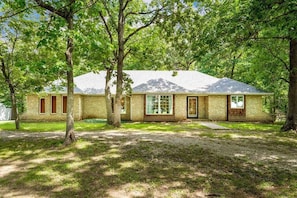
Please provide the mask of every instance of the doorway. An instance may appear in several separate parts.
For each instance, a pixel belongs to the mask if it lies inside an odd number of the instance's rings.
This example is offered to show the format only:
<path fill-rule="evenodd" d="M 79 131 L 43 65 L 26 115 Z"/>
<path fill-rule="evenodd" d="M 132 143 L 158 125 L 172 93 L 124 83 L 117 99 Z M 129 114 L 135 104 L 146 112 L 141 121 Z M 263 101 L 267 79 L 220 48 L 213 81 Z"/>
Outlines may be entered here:
<path fill-rule="evenodd" d="M 190 118 L 198 118 L 198 97 L 196 96 L 188 96 L 187 99 L 187 117 Z"/>

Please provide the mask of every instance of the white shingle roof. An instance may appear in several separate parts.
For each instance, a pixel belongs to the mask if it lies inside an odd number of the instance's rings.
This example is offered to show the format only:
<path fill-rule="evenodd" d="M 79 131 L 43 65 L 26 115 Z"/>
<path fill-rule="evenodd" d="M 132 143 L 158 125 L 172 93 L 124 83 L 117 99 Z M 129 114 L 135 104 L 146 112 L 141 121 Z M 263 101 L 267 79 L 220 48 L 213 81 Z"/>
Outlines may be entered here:
<path fill-rule="evenodd" d="M 179 71 L 175 72 L 171 71 L 159 71 L 137 70 L 125 70 L 124 72 L 133 80 L 132 89 L 132 93 L 188 93 L 211 94 L 236 94 L 240 93 L 245 94 L 260 94 L 264 95 L 269 94 L 244 83 L 236 81 L 231 79 L 225 78 L 220 79 L 197 71 Z M 101 71 L 98 73 L 93 73 L 91 72 L 74 78 L 75 88 L 75 93 L 80 94 L 104 94 L 105 82 L 105 71 Z M 113 86 L 110 92 L 115 93 L 115 86 Z"/>
<path fill-rule="evenodd" d="M 230 93 L 234 94 L 239 93 L 248 93 L 246 94 L 253 93 L 263 93 L 263 91 L 259 90 L 254 87 L 249 85 L 232 79 L 227 78 L 223 78 L 218 81 L 210 86 L 207 90 L 208 92 L 213 93 L 225 93 L 230 94 Z"/>

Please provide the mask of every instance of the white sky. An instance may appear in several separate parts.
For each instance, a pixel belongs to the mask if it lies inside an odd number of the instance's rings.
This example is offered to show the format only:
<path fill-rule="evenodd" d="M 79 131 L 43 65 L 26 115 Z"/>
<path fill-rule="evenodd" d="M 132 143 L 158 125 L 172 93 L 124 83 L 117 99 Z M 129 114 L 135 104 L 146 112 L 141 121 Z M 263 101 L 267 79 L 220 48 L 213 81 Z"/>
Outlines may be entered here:
<path fill-rule="evenodd" d="M 143 1 L 148 4 L 153 0 L 143 0 Z"/>

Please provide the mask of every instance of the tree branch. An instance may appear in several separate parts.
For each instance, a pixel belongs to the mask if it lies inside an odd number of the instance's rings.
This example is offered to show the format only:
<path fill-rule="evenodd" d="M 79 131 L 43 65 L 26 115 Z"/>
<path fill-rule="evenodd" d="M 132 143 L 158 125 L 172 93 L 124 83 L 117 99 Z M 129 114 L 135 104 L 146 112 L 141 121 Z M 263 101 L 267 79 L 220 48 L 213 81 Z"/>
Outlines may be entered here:
<path fill-rule="evenodd" d="M 254 40 L 264 40 L 275 39 L 284 40 L 288 40 L 291 38 L 288 36 L 274 36 L 270 37 L 252 37 L 249 39 Z"/>
<path fill-rule="evenodd" d="M 124 60 L 129 53 L 130 55 L 131 50 L 132 52 L 131 47 L 124 55 Z"/>
<path fill-rule="evenodd" d="M 297 13 L 297 10 L 291 10 L 288 12 L 286 12 L 282 14 L 267 20 L 259 21 L 257 22 L 267 23 L 277 20 L 282 17 L 289 16 L 287 15 L 294 14 L 296 11 Z"/>
<path fill-rule="evenodd" d="M 111 14 L 110 10 L 107 5 L 106 2 L 106 0 L 101 0 L 103 4 L 105 9 L 107 12 L 109 19 L 110 17 L 111 23 L 113 28 L 117 30 L 117 25 L 114 19 L 112 14 Z"/>
<path fill-rule="evenodd" d="M 156 9 L 158 10 L 153 10 L 146 12 L 128 12 L 126 15 L 126 17 L 130 15 L 146 15 L 153 14 L 153 13 L 161 11 L 163 9 Z"/>
<path fill-rule="evenodd" d="M 10 89 L 10 87 L 13 87 L 12 82 L 11 84 L 10 74 L 8 66 L 5 66 L 5 62 L 3 56 L 1 59 L 1 70 L 4 77 L 5 81 Z"/>
<path fill-rule="evenodd" d="M 28 10 L 35 7 L 36 6 L 31 6 L 33 7 L 28 7 L 14 13 L 8 14 L 10 15 L 5 15 L 0 17 L 0 21 L 4 20 L 5 19 L 10 18 L 17 15 L 27 11 Z"/>
<path fill-rule="evenodd" d="M 286 82 L 286 83 L 290 83 L 289 80 L 286 79 L 282 77 L 279 79 L 282 80 Z"/>
<path fill-rule="evenodd" d="M 159 12 L 163 9 L 159 9 L 156 13 L 154 17 L 152 17 L 150 21 L 146 24 L 138 28 L 130 34 L 128 35 L 124 42 L 124 44 L 133 36 L 141 30 L 146 28 L 148 27 L 153 23 L 154 23 L 157 18 L 159 14 Z"/>
<path fill-rule="evenodd" d="M 122 11 L 124 12 L 128 5 L 132 0 L 127 0 L 124 6 L 123 7 Z"/>
<path fill-rule="evenodd" d="M 101 11 L 99 11 L 99 14 L 104 24 L 106 32 L 108 33 L 109 37 L 111 43 L 113 43 L 113 37 L 110 29 L 109 28 L 107 23 Z"/>
<path fill-rule="evenodd" d="M 12 59 L 11 60 L 11 64 L 13 67 L 14 63 L 14 57 L 13 59 L 14 55 L 15 47 L 18 40 L 18 31 L 16 30 L 15 29 L 16 33 L 16 34 L 12 44 L 11 55 Z"/>
<path fill-rule="evenodd" d="M 6 68 L 5 66 L 5 62 L 3 56 L 1 59 L 1 70 L 3 75 L 6 81 L 7 78 L 8 80 L 8 73 L 7 75 L 6 71 L 5 67 Z"/>
<path fill-rule="evenodd" d="M 93 0 L 95 1 L 91 0 L 89 3 L 89 5 L 88 3 L 85 7 L 81 7 L 81 8 L 76 10 L 74 13 L 76 13 L 80 11 L 81 10 L 86 9 L 84 8 L 89 8 L 96 4 L 99 0 Z"/>
<path fill-rule="evenodd" d="M 67 12 L 63 9 L 59 9 L 55 8 L 52 6 L 48 4 L 47 4 L 41 0 L 35 0 L 35 1 L 38 5 L 39 6 L 48 10 L 56 14 L 65 19 L 68 17 L 68 12 Z M 74 0 L 73 0 L 69 3 L 71 4 L 76 1 Z"/>
<path fill-rule="evenodd" d="M 290 69 L 288 65 L 285 61 L 272 51 L 272 49 L 267 46 L 264 47 L 269 51 L 272 56 L 282 62 L 285 68 L 285 69 L 289 71 Z"/>

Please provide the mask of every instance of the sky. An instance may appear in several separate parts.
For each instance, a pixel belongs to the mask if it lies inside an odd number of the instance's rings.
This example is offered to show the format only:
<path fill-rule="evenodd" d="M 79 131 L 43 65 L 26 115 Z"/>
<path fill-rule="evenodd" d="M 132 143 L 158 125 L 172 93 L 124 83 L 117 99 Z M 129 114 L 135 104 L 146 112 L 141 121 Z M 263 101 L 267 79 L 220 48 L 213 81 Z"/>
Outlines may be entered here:
<path fill-rule="evenodd" d="M 143 0 L 143 1 L 148 4 L 153 0 Z"/>

